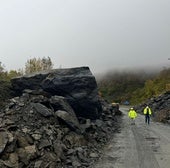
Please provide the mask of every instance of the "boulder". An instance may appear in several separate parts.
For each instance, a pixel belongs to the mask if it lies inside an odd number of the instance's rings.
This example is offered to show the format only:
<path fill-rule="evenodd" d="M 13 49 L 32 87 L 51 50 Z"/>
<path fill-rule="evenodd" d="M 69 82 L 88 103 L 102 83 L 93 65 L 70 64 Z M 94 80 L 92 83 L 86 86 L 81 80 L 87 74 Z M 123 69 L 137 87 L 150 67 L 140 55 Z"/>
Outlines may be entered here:
<path fill-rule="evenodd" d="M 57 96 L 45 97 L 40 91 L 38 96 L 36 91 L 27 90 L 19 97 L 13 97 L 1 112 L 0 115 L 0 167 L 7 168 L 7 167 L 24 168 L 28 168 L 32 167 L 36 168 L 47 167 L 53 168 L 72 167 L 90 167 L 94 161 L 98 160 L 102 153 L 100 151 L 103 147 L 104 144 L 110 140 L 118 125 L 116 118 L 116 109 L 108 104 L 101 97 L 100 99 L 103 110 L 102 114 L 99 119 L 93 120 L 80 117 L 78 121 L 74 111 L 65 98 L 61 96 Z"/>
<path fill-rule="evenodd" d="M 99 118 L 102 112 L 102 108 L 99 99 L 97 85 L 95 78 L 88 67 L 76 67 L 78 68 L 61 69 L 57 69 L 36 74 L 27 75 L 20 77 L 14 78 L 11 80 L 12 88 L 15 94 L 15 96 L 21 96 L 25 89 L 26 90 L 40 90 L 42 95 L 42 93 L 47 94 L 52 96 L 56 95 L 59 96 L 63 96 L 68 102 L 75 112 L 78 117 L 81 117 L 93 119 Z"/>

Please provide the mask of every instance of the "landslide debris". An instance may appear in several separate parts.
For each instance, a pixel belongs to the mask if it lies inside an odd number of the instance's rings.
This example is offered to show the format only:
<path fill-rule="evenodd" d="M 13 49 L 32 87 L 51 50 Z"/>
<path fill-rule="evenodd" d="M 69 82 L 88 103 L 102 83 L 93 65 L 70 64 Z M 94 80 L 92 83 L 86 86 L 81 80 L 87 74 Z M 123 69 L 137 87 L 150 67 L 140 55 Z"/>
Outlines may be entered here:
<path fill-rule="evenodd" d="M 136 108 L 138 112 L 143 113 L 143 110 L 147 104 L 150 108 L 151 107 L 153 113 L 152 116 L 155 121 L 161 122 L 165 123 L 170 124 L 170 91 L 168 91 L 156 97 L 154 97 L 150 99 L 149 99 L 144 103 L 143 103 L 136 107 Z"/>
<path fill-rule="evenodd" d="M 7 168 L 69 168 L 88 167 L 101 156 L 100 149 L 109 140 L 112 135 L 118 128 L 117 114 L 121 114 L 118 106 L 113 107 L 100 97 L 98 95 L 96 82 L 89 69 L 84 67 L 82 68 L 78 68 L 61 70 L 62 72 L 52 73 L 45 73 L 46 77 L 36 81 L 38 83 L 29 83 L 30 77 L 33 82 L 33 76 L 27 77 L 23 77 L 13 80 L 15 84 L 14 90 L 16 96 L 9 100 L 5 108 L 1 110 L 0 115 L 0 167 Z M 41 84 L 49 79 L 52 80 L 53 88 L 50 84 L 50 91 L 43 88 Z M 19 91 L 15 88 L 19 88 L 20 84 L 19 79 L 23 78 L 28 85 L 23 87 Z M 66 81 L 60 77 L 64 74 Z M 58 92 L 58 86 L 60 82 L 60 92 Z M 67 89 L 66 84 L 68 84 L 71 90 Z M 60 74 L 59 79 L 56 79 L 58 73 Z M 61 89 L 64 81 L 64 89 Z M 63 94 L 61 90 L 66 91 Z M 49 77 L 53 76 L 53 80 Z M 70 78 L 71 82 L 67 82 Z M 76 85 L 75 87 L 69 85 Z M 85 82 L 80 82 L 82 80 Z"/>

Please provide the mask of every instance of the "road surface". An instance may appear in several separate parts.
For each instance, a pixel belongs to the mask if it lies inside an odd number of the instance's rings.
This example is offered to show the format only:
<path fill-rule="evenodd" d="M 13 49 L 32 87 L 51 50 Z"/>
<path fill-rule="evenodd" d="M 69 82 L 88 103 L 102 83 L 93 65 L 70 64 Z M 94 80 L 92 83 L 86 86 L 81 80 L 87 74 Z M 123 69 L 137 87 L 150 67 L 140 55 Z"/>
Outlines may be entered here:
<path fill-rule="evenodd" d="M 127 116 L 128 111 L 127 107 L 123 107 L 119 109 L 124 113 L 122 120 L 121 132 L 115 134 L 115 135 L 109 144 L 105 148 L 102 156 L 98 162 L 92 168 L 170 168 L 170 126 L 164 125 L 160 123 L 156 123 L 151 121 L 151 125 L 146 125 L 144 122 L 144 116 L 139 114 L 135 122 L 135 125 L 131 125 L 129 120 Z"/>

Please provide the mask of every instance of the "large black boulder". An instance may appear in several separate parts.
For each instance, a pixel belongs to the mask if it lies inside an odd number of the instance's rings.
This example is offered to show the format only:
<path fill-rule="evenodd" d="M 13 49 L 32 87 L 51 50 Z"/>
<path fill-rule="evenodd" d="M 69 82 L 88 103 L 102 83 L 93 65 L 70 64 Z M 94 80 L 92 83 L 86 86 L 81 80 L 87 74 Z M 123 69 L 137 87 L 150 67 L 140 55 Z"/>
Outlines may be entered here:
<path fill-rule="evenodd" d="M 14 91 L 15 95 L 16 96 L 20 96 L 23 92 L 23 91 L 27 89 L 36 90 L 40 90 L 49 95 L 54 96 L 54 95 L 61 96 L 65 97 L 66 99 L 74 110 L 77 116 L 79 117 L 83 117 L 93 119 L 99 118 L 101 114 L 102 110 L 102 108 L 101 104 L 99 100 L 97 84 L 95 78 L 88 67 L 75 67 L 77 68 L 60 69 L 56 69 L 49 71 L 42 72 L 34 74 L 22 76 L 22 77 L 13 78 L 11 81 L 12 85 L 12 90 Z"/>

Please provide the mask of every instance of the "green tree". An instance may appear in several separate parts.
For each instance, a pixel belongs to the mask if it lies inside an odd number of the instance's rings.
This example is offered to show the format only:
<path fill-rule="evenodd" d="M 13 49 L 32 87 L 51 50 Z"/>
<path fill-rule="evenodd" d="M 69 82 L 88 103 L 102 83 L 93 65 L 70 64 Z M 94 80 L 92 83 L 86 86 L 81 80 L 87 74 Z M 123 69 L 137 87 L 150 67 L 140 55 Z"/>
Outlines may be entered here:
<path fill-rule="evenodd" d="M 53 64 L 50 57 L 48 55 L 47 59 L 46 57 L 41 58 L 43 59 L 39 58 L 34 58 L 27 60 L 26 64 L 25 65 L 25 74 L 27 74 L 37 72 L 44 70 L 49 70 L 53 68 Z"/>
<path fill-rule="evenodd" d="M 2 63 L 1 61 L 0 63 L 0 79 L 1 81 L 6 79 L 7 75 L 7 72 L 5 71 L 5 67 Z"/>
<path fill-rule="evenodd" d="M 11 79 L 15 77 L 23 75 L 20 71 L 12 70 L 11 69 L 8 73 L 8 78 Z"/>
<path fill-rule="evenodd" d="M 3 67 L 2 62 L 0 62 L 0 72 L 1 74 L 4 70 L 4 65 Z"/>
<path fill-rule="evenodd" d="M 5 105 L 5 101 L 10 97 L 10 81 L 8 77 L 8 72 L 4 70 L 6 69 L 3 67 L 5 67 L 2 63 L 1 61 L 0 63 L 0 107 L 1 107 Z"/>
<path fill-rule="evenodd" d="M 149 98 L 153 96 L 154 94 L 155 96 L 154 82 L 151 80 L 147 80 L 145 83 L 145 87 L 143 88 L 145 88 L 144 92 L 145 90 L 144 94 L 145 92 L 146 98 Z"/>
<path fill-rule="evenodd" d="M 138 89 L 144 87 L 144 84 L 147 77 L 142 73 L 144 72 L 132 72 L 128 71 L 126 72 L 115 72 L 108 74 L 105 75 L 102 79 L 98 80 L 98 83 L 99 89 L 104 98 L 108 100 L 110 102 L 114 101 L 120 103 L 125 101 L 126 100 L 132 101 L 131 100 L 133 96 L 133 92 Z"/>

